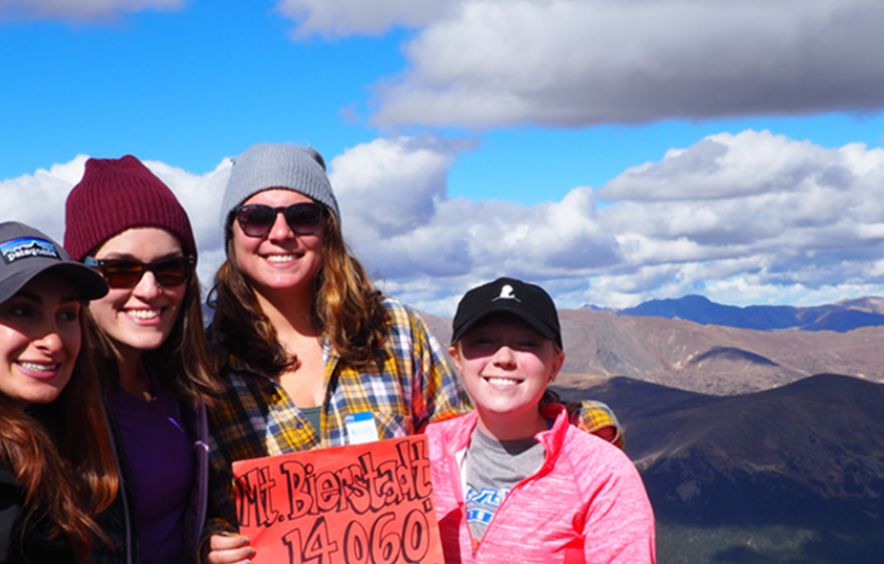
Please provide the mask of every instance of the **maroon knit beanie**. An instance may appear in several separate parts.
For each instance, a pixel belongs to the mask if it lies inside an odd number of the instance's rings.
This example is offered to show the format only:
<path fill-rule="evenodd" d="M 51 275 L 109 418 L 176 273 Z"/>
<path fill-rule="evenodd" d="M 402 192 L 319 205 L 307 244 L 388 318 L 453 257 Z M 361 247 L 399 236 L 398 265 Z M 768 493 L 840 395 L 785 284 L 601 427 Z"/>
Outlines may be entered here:
<path fill-rule="evenodd" d="M 180 242 L 184 253 L 196 257 L 197 251 L 190 223 L 185 211 L 169 188 L 134 156 L 127 155 L 119 159 L 90 159 L 86 162 L 84 176 L 69 194 L 66 203 L 64 246 L 74 260 L 80 261 L 108 239 L 124 230 L 134 227 L 162 227 L 176 235 Z"/>

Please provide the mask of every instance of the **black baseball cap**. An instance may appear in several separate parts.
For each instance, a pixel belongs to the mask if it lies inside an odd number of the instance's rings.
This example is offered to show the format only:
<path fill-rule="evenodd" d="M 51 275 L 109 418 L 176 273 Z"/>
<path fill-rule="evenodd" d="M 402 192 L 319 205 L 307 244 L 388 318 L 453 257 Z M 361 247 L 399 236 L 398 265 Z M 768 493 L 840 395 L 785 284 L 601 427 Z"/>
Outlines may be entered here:
<path fill-rule="evenodd" d="M 504 312 L 516 315 L 544 337 L 555 341 L 559 348 L 563 349 L 560 326 L 554 302 L 547 292 L 539 286 L 527 283 L 511 278 L 504 277 L 467 291 L 459 303 L 452 325 L 452 342 L 459 340 L 470 329 L 490 314 Z"/>
<path fill-rule="evenodd" d="M 18 222 L 2 222 L 0 226 L 0 304 L 13 296 L 37 275 L 50 270 L 67 279 L 78 291 L 82 299 L 87 300 L 99 298 L 108 293 L 108 287 L 102 275 L 95 270 L 72 260 L 67 252 L 53 240 L 38 230 Z"/>

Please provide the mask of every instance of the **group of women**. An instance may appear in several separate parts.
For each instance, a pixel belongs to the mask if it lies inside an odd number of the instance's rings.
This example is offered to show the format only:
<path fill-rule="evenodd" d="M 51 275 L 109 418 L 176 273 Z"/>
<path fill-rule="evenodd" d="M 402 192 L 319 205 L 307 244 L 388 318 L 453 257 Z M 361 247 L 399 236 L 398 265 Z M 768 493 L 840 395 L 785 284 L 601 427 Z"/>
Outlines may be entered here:
<path fill-rule="evenodd" d="M 380 440 L 419 432 L 430 422 L 469 410 L 469 402 L 450 362 L 418 316 L 405 305 L 376 291 L 342 238 L 340 212 L 320 154 L 307 146 L 261 144 L 235 158 L 220 210 L 226 255 L 208 298 L 214 317 L 206 330 L 195 267 L 198 253 L 188 216 L 169 188 L 134 157 L 88 160 L 83 178 L 67 197 L 63 248 L 42 233 L 15 222 L 0 225 L 0 562 L 99 562 L 104 563 L 245 562 L 255 550 L 237 531 L 231 463 L 236 460 L 348 444 L 347 415 L 365 414 L 374 422 Z M 617 429 L 612 414 L 600 404 L 583 408 L 584 430 Z"/>

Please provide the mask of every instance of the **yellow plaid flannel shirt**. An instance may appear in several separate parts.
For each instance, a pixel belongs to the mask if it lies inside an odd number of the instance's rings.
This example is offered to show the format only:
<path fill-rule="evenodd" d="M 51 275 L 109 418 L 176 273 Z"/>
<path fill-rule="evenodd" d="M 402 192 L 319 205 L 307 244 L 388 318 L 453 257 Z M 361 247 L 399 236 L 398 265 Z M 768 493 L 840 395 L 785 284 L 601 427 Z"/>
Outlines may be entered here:
<path fill-rule="evenodd" d="M 210 436 L 210 519 L 206 533 L 237 530 L 234 481 L 231 466 L 233 461 L 349 444 L 345 420 L 347 414 L 372 413 L 380 439 L 397 438 L 421 431 L 427 423 L 445 419 L 468 411 L 471 406 L 453 366 L 436 339 L 429 332 L 425 324 L 411 309 L 394 299 L 386 298 L 384 302 L 389 318 L 389 333 L 386 345 L 373 363 L 358 368 L 340 360 L 328 343 L 324 343 L 325 373 L 325 398 L 320 417 L 320 428 L 315 430 L 278 382 L 252 369 L 234 357 L 218 358 L 217 367 L 226 385 L 225 390 L 209 412 Z M 586 401 L 580 412 L 578 425 L 589 433 L 603 427 L 619 428 L 612 412 L 603 404 Z"/>

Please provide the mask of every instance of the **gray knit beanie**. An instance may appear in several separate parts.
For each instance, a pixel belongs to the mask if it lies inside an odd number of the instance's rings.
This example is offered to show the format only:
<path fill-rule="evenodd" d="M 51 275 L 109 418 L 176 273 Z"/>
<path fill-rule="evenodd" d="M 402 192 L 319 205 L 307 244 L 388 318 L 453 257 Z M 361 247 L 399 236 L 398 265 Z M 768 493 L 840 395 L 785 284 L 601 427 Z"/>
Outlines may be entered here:
<path fill-rule="evenodd" d="M 288 144 L 277 144 L 263 143 L 252 146 L 234 160 L 229 179 L 222 201 L 221 212 L 221 219 L 226 241 L 230 238 L 230 229 L 233 209 L 257 193 L 268 189 L 283 188 L 301 193 L 326 206 L 335 216 L 339 226 L 341 222 L 337 203 L 327 174 L 324 160 L 320 153 L 311 147 Z"/>

